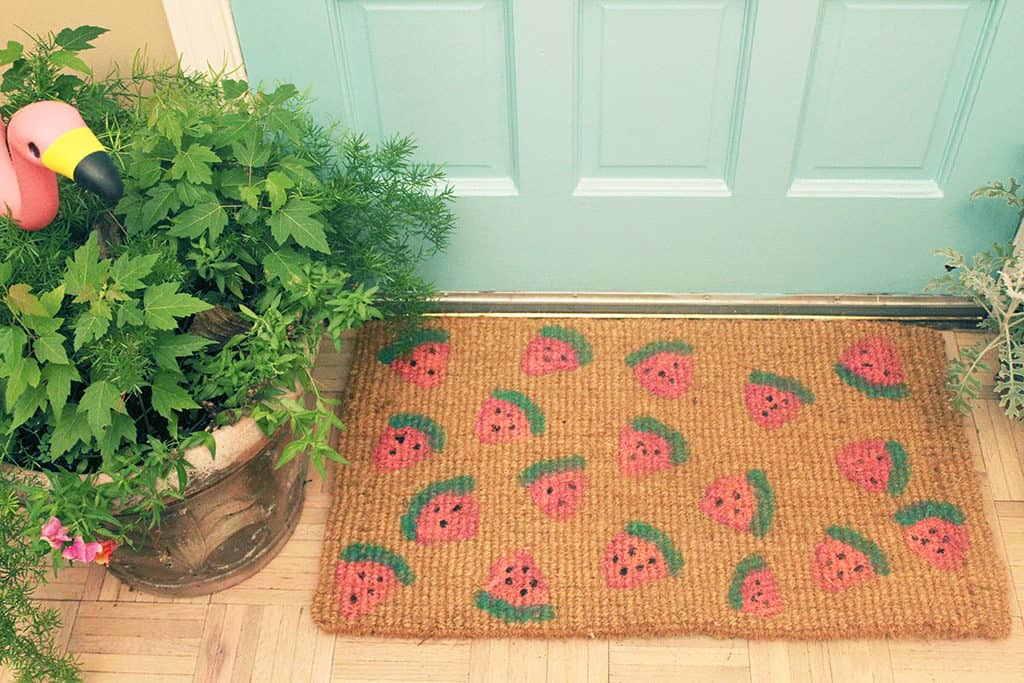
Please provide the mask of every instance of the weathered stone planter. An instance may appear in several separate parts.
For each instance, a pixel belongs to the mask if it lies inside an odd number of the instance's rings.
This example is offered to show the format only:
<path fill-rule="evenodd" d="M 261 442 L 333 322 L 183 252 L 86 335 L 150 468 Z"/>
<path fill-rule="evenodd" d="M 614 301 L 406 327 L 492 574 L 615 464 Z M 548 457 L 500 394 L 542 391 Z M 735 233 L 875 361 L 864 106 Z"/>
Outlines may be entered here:
<path fill-rule="evenodd" d="M 255 425 L 239 423 L 214 432 L 218 442 L 217 457 L 211 461 L 212 467 L 193 475 L 183 500 L 171 502 L 164 508 L 159 526 L 132 537 L 134 547 L 122 546 L 113 555 L 109 571 L 138 590 L 172 596 L 194 596 L 219 591 L 238 583 L 258 572 L 276 555 L 294 531 L 303 504 L 307 459 L 299 457 L 275 471 L 274 464 L 292 435 L 284 428 L 268 440 Z M 200 455 L 189 456 L 190 461 L 199 459 Z"/>
<path fill-rule="evenodd" d="M 283 429 L 268 439 L 250 418 L 244 418 L 237 423 L 213 431 L 217 446 L 215 459 L 206 448 L 191 449 L 185 455 L 194 468 L 183 500 L 170 502 L 163 511 L 159 527 L 133 537 L 134 549 L 123 545 L 113 555 L 109 571 L 138 590 L 170 596 L 194 596 L 224 590 L 259 572 L 281 549 L 292 534 L 300 516 L 309 461 L 301 455 L 278 470 L 273 467 L 292 435 Z M 321 344 L 314 375 L 324 392 L 337 393 L 343 389 L 351 362 L 355 334 L 349 333 L 339 353 L 328 343 Z"/>

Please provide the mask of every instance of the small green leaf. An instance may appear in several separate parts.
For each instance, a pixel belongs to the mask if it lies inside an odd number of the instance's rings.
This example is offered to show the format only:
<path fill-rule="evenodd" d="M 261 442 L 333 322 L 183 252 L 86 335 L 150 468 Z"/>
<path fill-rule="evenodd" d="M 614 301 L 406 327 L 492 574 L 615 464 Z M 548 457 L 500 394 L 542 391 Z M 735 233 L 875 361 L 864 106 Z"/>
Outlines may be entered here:
<path fill-rule="evenodd" d="M 100 27 L 88 25 L 84 25 L 73 28 L 64 28 L 56 35 L 54 40 L 57 45 L 67 50 L 80 51 L 93 48 L 91 42 L 108 31 L 108 29 Z"/>
<path fill-rule="evenodd" d="M 179 198 L 185 206 L 194 206 L 206 202 L 218 202 L 217 196 L 209 190 L 207 186 L 194 184 L 184 180 L 182 180 L 176 183 L 176 190 Z"/>
<path fill-rule="evenodd" d="M 38 386 L 41 375 L 39 366 L 35 359 L 29 358 L 20 358 L 14 359 L 8 358 L 5 368 L 7 376 L 7 384 L 5 392 L 6 405 L 10 408 L 14 405 L 26 389 Z"/>
<path fill-rule="evenodd" d="M 215 174 L 215 184 L 219 186 L 221 194 L 229 198 L 241 200 L 240 188 L 250 185 L 249 175 L 245 170 L 236 166 L 233 166 L 219 171 Z"/>
<path fill-rule="evenodd" d="M 110 274 L 113 281 L 117 283 L 122 291 L 132 291 L 143 288 L 145 285 L 143 281 L 152 271 L 160 256 L 159 254 L 149 254 L 144 256 L 132 257 L 123 256 L 115 260 Z"/>
<path fill-rule="evenodd" d="M 175 358 L 190 356 L 207 346 L 213 344 L 212 340 L 188 334 L 176 334 L 164 332 L 157 334 L 155 345 L 149 351 L 160 368 L 174 372 L 178 372 L 178 365 Z"/>
<path fill-rule="evenodd" d="M 126 302 L 118 308 L 117 315 L 117 326 L 120 327 L 132 326 L 139 327 L 143 326 L 145 322 L 145 318 L 140 305 L 138 301 L 133 299 Z"/>
<path fill-rule="evenodd" d="M 170 330 L 177 327 L 177 318 L 185 317 L 213 307 L 209 304 L 188 294 L 177 292 L 178 283 L 164 283 L 147 288 L 144 297 L 144 310 L 147 324 L 157 329 Z"/>
<path fill-rule="evenodd" d="M 79 412 L 87 412 L 89 426 L 94 436 L 98 439 L 102 438 L 104 432 L 111 424 L 111 412 L 124 412 L 124 403 L 123 398 L 115 386 L 106 380 L 100 380 L 90 384 L 85 390 L 79 405 Z"/>
<path fill-rule="evenodd" d="M 64 347 L 66 339 L 63 334 L 55 333 L 41 336 L 36 339 L 33 346 L 35 355 L 40 362 L 53 363 L 60 365 L 66 365 L 70 363 Z"/>
<path fill-rule="evenodd" d="M 287 190 L 293 187 L 295 183 L 286 175 L 279 171 L 271 171 L 267 176 L 265 183 L 267 192 L 270 199 L 271 211 L 276 212 L 280 207 L 284 205 L 287 199 Z"/>
<path fill-rule="evenodd" d="M 194 239 L 199 237 L 208 231 L 212 242 L 218 238 L 228 223 L 228 215 L 218 201 L 212 201 L 194 207 L 179 214 L 173 219 L 169 234 L 175 237 Z"/>
<path fill-rule="evenodd" d="M 206 184 L 212 182 L 211 164 L 221 161 L 220 157 L 208 146 L 197 143 L 192 143 L 187 150 L 181 152 L 175 157 L 170 170 L 170 178 L 179 179 L 186 177 L 191 183 Z"/>
<path fill-rule="evenodd" d="M 249 91 L 249 87 L 247 82 L 243 80 L 224 79 L 221 84 L 222 89 L 225 99 L 230 100 L 238 98 Z"/>
<path fill-rule="evenodd" d="M 182 205 L 174 185 L 169 183 L 162 183 L 149 189 L 146 193 L 149 197 L 142 206 L 140 214 L 140 220 L 143 225 L 136 226 L 140 231 L 150 228 L 165 219 L 170 211 L 175 211 Z"/>
<path fill-rule="evenodd" d="M 271 147 L 262 140 L 260 131 L 252 129 L 242 137 L 231 142 L 232 151 L 238 162 L 244 166 L 252 168 L 261 168 L 268 162 L 271 152 Z"/>
<path fill-rule="evenodd" d="M 78 405 L 74 403 L 67 403 L 51 431 L 50 452 L 52 457 L 57 457 L 68 451 L 78 442 L 88 443 L 92 436 L 89 427 L 86 413 L 78 410 Z"/>
<path fill-rule="evenodd" d="M 73 257 L 66 260 L 66 268 L 65 281 L 67 293 L 76 297 L 74 301 L 78 303 L 94 300 L 107 281 L 110 264 L 109 260 L 101 260 L 96 235 L 94 231 L 82 246 L 75 250 Z"/>
<path fill-rule="evenodd" d="M 239 196 L 247 205 L 253 209 L 258 209 L 260 205 L 261 192 L 257 187 L 248 185 L 239 187 Z"/>
<path fill-rule="evenodd" d="M 45 388 L 41 386 L 29 387 L 25 392 L 23 392 L 13 407 L 10 422 L 8 425 L 8 433 L 12 433 L 36 414 L 41 409 L 45 410 L 47 399 Z"/>
<path fill-rule="evenodd" d="M 23 330 L 19 327 L 0 327 L 0 356 L 12 360 L 20 359 L 23 350 L 27 341 L 27 337 Z"/>
<path fill-rule="evenodd" d="M 308 263 L 308 259 L 289 249 L 282 249 L 270 253 L 264 258 L 263 265 L 268 277 L 279 279 L 288 289 L 295 289 L 307 280 L 302 266 Z"/>
<path fill-rule="evenodd" d="M 41 302 L 35 295 L 31 293 L 32 287 L 27 284 L 19 283 L 9 287 L 4 300 L 10 310 L 17 314 L 23 314 L 41 316 L 46 316 L 47 314 Z"/>
<path fill-rule="evenodd" d="M 61 415 L 71 391 L 71 382 L 82 380 L 76 366 L 70 365 L 51 365 L 42 368 L 42 382 L 45 386 L 48 399 L 55 415 Z"/>
<path fill-rule="evenodd" d="M 62 304 L 65 294 L 65 287 L 63 284 L 48 292 L 40 296 L 40 300 L 48 317 L 53 317 L 58 313 Z"/>
<path fill-rule="evenodd" d="M 118 414 L 113 416 L 112 422 L 102 437 L 98 437 L 101 455 L 106 459 L 117 453 L 123 441 L 134 442 L 137 435 L 134 421 L 126 415 Z"/>
<path fill-rule="evenodd" d="M 302 185 L 317 186 L 321 184 L 319 180 L 313 172 L 309 170 L 310 163 L 295 156 L 286 156 L 278 162 L 279 168 L 298 184 Z"/>
<path fill-rule="evenodd" d="M 88 65 L 80 58 L 74 52 L 63 50 L 52 53 L 49 57 L 50 62 L 58 66 L 71 69 L 87 75 L 91 75 L 92 71 Z"/>
<path fill-rule="evenodd" d="M 75 325 L 75 331 L 73 347 L 76 352 L 84 345 L 103 336 L 109 328 L 110 320 L 96 315 L 90 311 L 86 311 L 80 315 Z"/>
<path fill-rule="evenodd" d="M 24 48 L 22 44 L 12 40 L 9 40 L 6 47 L 4 49 L 0 49 L 0 66 L 4 66 L 13 62 L 21 58 Z"/>
<path fill-rule="evenodd" d="M 139 154 L 130 161 L 127 166 L 126 171 L 127 176 L 135 181 L 139 189 L 145 189 L 151 187 L 160 180 L 163 174 L 163 168 L 161 163 L 158 159 L 151 155 L 145 154 Z"/>
<path fill-rule="evenodd" d="M 177 376 L 167 372 L 163 372 L 156 375 L 152 384 L 152 405 L 159 414 L 167 419 L 173 418 L 176 410 L 194 409 L 199 407 L 185 389 L 179 386 Z"/>
<path fill-rule="evenodd" d="M 278 245 L 282 245 L 290 237 L 301 246 L 326 254 L 330 254 L 330 249 L 326 239 L 323 222 L 311 216 L 319 211 L 316 205 L 306 200 L 294 199 L 289 200 L 286 206 L 271 217 L 269 223 L 272 234 Z"/>

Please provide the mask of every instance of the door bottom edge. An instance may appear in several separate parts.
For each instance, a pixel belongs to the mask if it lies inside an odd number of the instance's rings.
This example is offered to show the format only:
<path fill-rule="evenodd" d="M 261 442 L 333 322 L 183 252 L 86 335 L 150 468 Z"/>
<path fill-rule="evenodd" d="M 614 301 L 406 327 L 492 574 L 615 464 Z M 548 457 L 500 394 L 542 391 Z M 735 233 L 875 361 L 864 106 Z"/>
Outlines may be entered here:
<path fill-rule="evenodd" d="M 871 319 L 921 323 L 944 327 L 976 327 L 985 312 L 968 298 L 934 295 L 790 295 L 768 296 L 724 294 L 616 293 L 586 292 L 508 292 L 486 291 L 442 291 L 437 301 L 437 313 L 448 315 L 613 317 L 745 318 Z"/>

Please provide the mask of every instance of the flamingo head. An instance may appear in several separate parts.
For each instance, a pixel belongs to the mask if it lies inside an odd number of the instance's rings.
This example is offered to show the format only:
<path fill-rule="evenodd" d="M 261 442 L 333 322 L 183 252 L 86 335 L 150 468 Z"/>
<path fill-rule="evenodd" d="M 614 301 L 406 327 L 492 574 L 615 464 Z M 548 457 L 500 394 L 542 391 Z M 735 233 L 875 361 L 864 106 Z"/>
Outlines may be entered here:
<path fill-rule="evenodd" d="M 56 101 L 42 101 L 30 104 L 20 109 L 12 116 L 7 128 L 7 141 L 9 150 L 31 164 L 43 167 L 66 177 L 111 202 L 117 201 L 123 195 L 123 183 L 111 159 L 95 136 L 89 129 L 75 108 L 65 103 Z"/>

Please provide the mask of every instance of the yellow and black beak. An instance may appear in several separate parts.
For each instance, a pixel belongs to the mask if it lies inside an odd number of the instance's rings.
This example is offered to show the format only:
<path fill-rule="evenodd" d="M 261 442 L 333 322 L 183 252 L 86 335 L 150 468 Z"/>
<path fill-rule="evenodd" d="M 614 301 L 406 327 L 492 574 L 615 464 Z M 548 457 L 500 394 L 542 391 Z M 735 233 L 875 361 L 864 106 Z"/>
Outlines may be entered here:
<path fill-rule="evenodd" d="M 123 194 L 123 183 L 113 162 L 93 133 L 87 127 L 78 127 L 61 134 L 41 155 L 40 162 L 49 169 L 68 178 L 111 203 L 119 200 Z"/>

